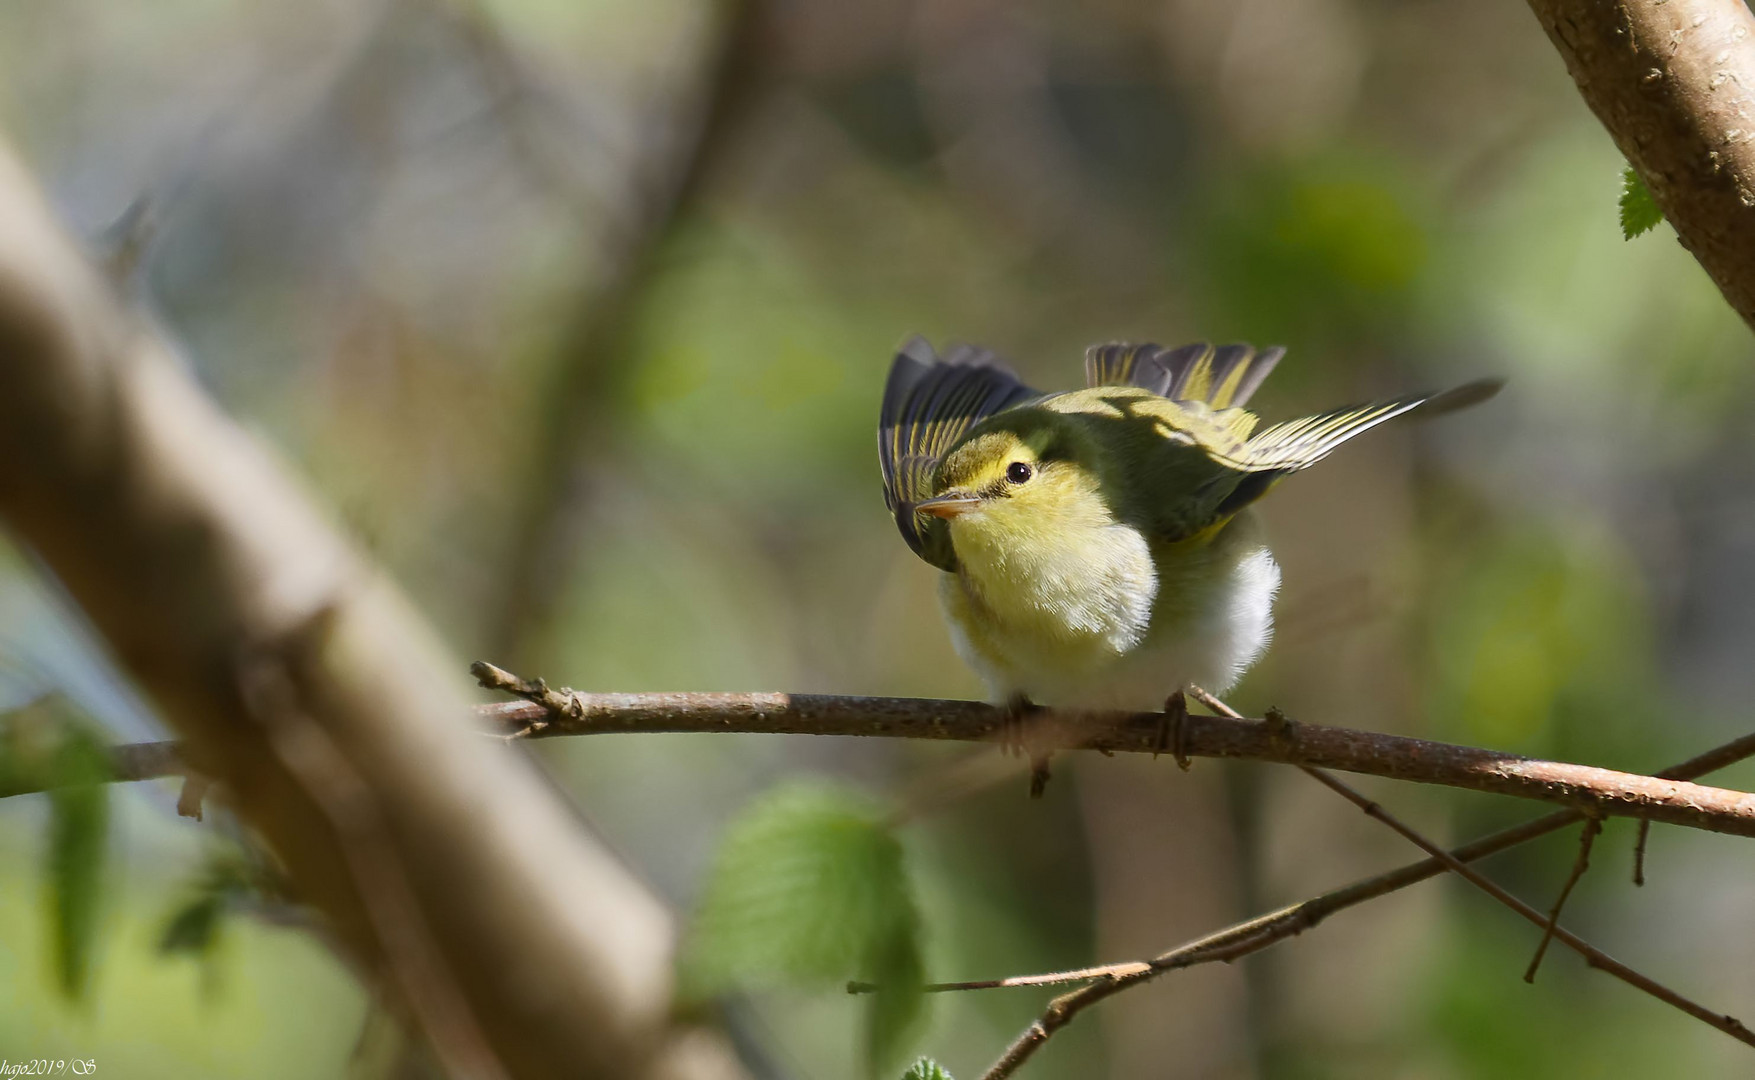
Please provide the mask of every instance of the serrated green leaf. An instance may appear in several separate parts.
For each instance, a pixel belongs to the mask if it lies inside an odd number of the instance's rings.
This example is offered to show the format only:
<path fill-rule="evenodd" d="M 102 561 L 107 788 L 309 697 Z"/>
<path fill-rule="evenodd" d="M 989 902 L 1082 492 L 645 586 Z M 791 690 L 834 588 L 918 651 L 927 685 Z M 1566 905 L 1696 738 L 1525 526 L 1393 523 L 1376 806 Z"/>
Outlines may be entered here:
<path fill-rule="evenodd" d="M 923 982 L 918 919 L 899 843 L 871 802 L 844 791 L 813 784 L 784 787 L 758 800 L 728 829 L 704 893 L 680 964 L 683 996 L 698 1000 L 737 986 L 830 985 L 853 979 L 879 984 L 867 1007 L 866 1058 L 872 1070 L 890 1063 L 921 1011 Z"/>
<path fill-rule="evenodd" d="M 47 866 L 57 982 L 64 995 L 73 1000 L 81 1000 L 88 985 L 101 904 L 109 822 L 108 763 L 101 746 L 86 732 L 73 728 L 59 745 L 50 766 L 53 785 L 48 793 L 51 809 Z"/>
<path fill-rule="evenodd" d="M 1624 168 L 1622 191 L 1619 199 L 1620 221 L 1625 240 L 1629 240 L 1650 230 L 1663 220 L 1663 216 L 1647 186 L 1631 167 Z"/>
<path fill-rule="evenodd" d="M 902 1080 L 954 1080 L 950 1073 L 936 1062 L 928 1058 L 923 1057 L 918 1059 L 902 1078 Z"/>

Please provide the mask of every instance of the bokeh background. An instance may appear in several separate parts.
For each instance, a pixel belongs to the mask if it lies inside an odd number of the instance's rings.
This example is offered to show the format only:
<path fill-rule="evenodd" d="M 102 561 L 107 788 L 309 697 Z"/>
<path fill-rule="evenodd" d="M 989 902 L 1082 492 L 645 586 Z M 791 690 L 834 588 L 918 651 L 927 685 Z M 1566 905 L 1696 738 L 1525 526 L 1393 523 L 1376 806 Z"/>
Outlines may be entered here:
<path fill-rule="evenodd" d="M 1649 772 L 1747 730 L 1755 634 L 1755 348 L 1667 227 L 1626 243 L 1614 211 L 1622 163 L 1521 4 L 1273 0 L 703 5 L 682 0 L 310 2 L 13 0 L 0 6 L 0 125 L 36 169 L 59 212 L 231 412 L 279 448 L 464 654 L 589 690 L 768 690 L 972 696 L 933 603 L 934 573 L 902 546 L 881 505 L 872 428 L 889 355 L 911 333 L 992 345 L 1046 390 L 1074 385 L 1084 345 L 1107 339 L 1283 342 L 1292 352 L 1255 402 L 1269 417 L 1497 373 L 1511 382 L 1492 404 L 1432 425 L 1379 431 L 1278 490 L 1262 511 L 1286 575 L 1277 645 L 1231 699 L 1238 707 Z M 1435 881 L 1356 910 L 1243 963 L 1180 972 L 1087 1013 L 1028 1066 L 1029 1077 L 1513 1077 L 1747 1074 L 1743 1047 L 1556 952 L 1525 986 L 1531 928 L 1455 881 Z M 1063 760 L 1043 802 L 1027 801 L 1022 773 L 916 817 L 903 831 L 933 978 L 981 978 L 1136 957 L 1408 859 L 1410 848 L 1301 776 L 1269 765 Z M 0 801 L 0 1056 L 95 1057 L 106 1076 L 383 1076 L 367 995 L 314 934 L 241 904 L 200 957 L 160 952 L 167 918 L 238 839 L 224 821 L 179 820 L 170 783 L 116 788 L 96 960 L 82 1001 L 58 993 L 45 901 L 47 811 L 40 795 Z M 680 910 L 693 903 L 727 818 L 777 782 L 818 775 L 901 800 L 962 755 L 953 748 L 808 738 L 615 736 L 532 747 L 580 811 Z M 1658 828 L 1644 889 L 1630 885 L 1632 829 L 1611 823 L 1569 921 L 1609 952 L 1734 1015 L 1755 1013 L 1755 861 L 1737 840 Z M 0 705 L 73 713 L 123 742 L 164 734 L 24 551 L 0 557 Z M 832 1079 L 856 1072 L 857 1004 L 832 989 L 751 993 L 730 1011 L 763 1076 Z M 1049 996 L 1015 989 L 938 1000 L 916 1042 L 961 1076 L 977 1074 Z M 1435 837 L 1460 840 L 1537 812 L 1491 797 L 1370 783 L 1367 790 Z M 1544 907 L 1574 858 L 1570 833 L 1493 860 L 1494 877 Z"/>

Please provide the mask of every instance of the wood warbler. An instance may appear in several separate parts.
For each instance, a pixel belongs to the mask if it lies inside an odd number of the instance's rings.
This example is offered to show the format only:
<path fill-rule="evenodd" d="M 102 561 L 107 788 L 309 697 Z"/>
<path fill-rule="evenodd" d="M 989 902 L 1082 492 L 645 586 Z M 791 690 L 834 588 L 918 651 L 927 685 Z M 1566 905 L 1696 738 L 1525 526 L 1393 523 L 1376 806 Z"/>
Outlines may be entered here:
<path fill-rule="evenodd" d="M 878 424 L 886 502 L 911 550 L 943 572 L 938 593 L 959 654 L 982 676 L 997 701 L 1092 708 L 1155 709 L 1188 684 L 1221 694 L 1261 655 L 1272 637 L 1272 606 L 1281 575 L 1249 507 L 1287 474 L 1309 467 L 1354 436 L 1402 414 L 1456 409 L 1487 399 L 1502 383 L 1485 379 L 1436 395 L 1417 395 L 1335 410 L 1265 427 L 1243 407 L 1285 351 L 1200 343 L 1169 349 L 1150 344 L 1106 344 L 1086 351 L 1086 388 L 1047 395 L 1026 388 L 1000 358 L 980 348 L 959 345 L 940 359 L 926 341 L 915 337 L 894 357 Z"/>

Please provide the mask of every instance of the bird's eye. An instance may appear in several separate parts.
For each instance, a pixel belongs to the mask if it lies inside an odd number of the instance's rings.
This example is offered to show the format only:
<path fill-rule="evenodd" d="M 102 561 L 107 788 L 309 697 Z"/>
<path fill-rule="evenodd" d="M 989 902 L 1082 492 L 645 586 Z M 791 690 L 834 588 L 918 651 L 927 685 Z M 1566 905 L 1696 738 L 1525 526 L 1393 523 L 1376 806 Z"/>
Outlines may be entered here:
<path fill-rule="evenodd" d="M 1006 479 L 1013 484 L 1023 484 L 1032 478 L 1033 471 L 1030 465 L 1024 462 L 1012 462 L 1006 470 Z"/>

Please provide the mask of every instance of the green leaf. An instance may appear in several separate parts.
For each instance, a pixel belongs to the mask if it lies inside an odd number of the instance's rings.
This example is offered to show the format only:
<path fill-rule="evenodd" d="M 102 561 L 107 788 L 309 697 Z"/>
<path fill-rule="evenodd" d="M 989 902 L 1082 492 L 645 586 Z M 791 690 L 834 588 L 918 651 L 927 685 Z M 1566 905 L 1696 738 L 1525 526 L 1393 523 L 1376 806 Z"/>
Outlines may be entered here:
<path fill-rule="evenodd" d="M 97 740 L 79 728 L 71 729 L 57 748 L 50 764 L 52 785 L 48 793 L 51 809 L 47 864 L 57 980 L 61 990 L 69 999 L 81 1000 L 88 985 L 102 895 L 109 817 L 107 758 Z"/>
<path fill-rule="evenodd" d="M 1662 213 L 1643 181 L 1631 167 L 1626 167 L 1623 176 L 1623 189 L 1619 201 L 1621 227 L 1626 240 L 1630 240 L 1650 230 L 1663 220 Z"/>
<path fill-rule="evenodd" d="M 243 898 L 254 896 L 272 900 L 282 898 L 280 884 L 266 868 L 255 863 L 247 851 L 219 850 L 209 855 L 200 870 L 188 883 L 182 903 L 171 914 L 160 933 L 158 951 L 166 955 L 183 954 L 204 957 L 211 953 L 223 928 L 224 917 Z"/>
<path fill-rule="evenodd" d="M 954 1080 L 950 1073 L 937 1063 L 929 1058 L 922 1057 L 916 1061 L 901 1080 Z"/>
<path fill-rule="evenodd" d="M 207 955 L 216 940 L 225 906 L 223 897 L 208 895 L 191 899 L 176 910 L 162 929 L 158 943 L 158 952 L 167 955 L 185 954 L 199 957 Z"/>
<path fill-rule="evenodd" d="M 683 997 L 697 1000 L 738 986 L 827 985 L 852 979 L 878 984 L 867 1005 L 866 1058 L 874 1072 L 890 1062 L 921 1013 L 923 975 L 917 914 L 900 845 L 875 806 L 848 792 L 814 784 L 786 786 L 758 800 L 727 830 L 679 965 Z"/>
<path fill-rule="evenodd" d="M 877 987 L 866 1008 L 865 1056 L 868 1066 L 874 1074 L 888 1066 L 907 1041 L 917 1021 L 921 1019 L 925 1002 L 923 966 L 917 926 L 911 901 L 906 890 L 906 879 L 901 879 L 899 902 L 907 905 L 908 924 L 873 942 L 874 953 L 866 970 Z"/>

